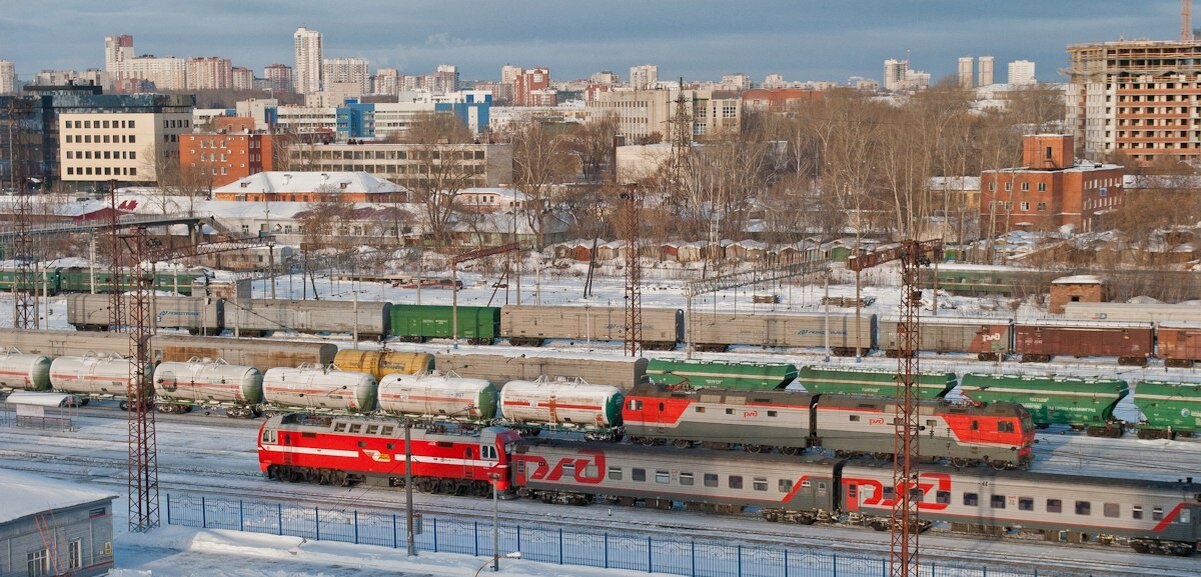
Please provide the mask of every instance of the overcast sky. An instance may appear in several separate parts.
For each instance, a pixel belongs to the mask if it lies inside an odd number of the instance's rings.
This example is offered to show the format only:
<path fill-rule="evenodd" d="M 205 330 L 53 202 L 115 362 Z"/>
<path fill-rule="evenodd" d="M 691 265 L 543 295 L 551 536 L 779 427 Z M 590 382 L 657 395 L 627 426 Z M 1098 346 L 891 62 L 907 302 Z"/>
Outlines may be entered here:
<path fill-rule="evenodd" d="M 395 67 L 408 74 L 425 73 L 440 63 L 458 64 L 462 79 L 497 79 L 503 63 L 527 67 L 548 66 L 554 79 L 580 78 L 607 68 L 626 78 L 631 65 L 659 64 L 660 78 L 719 79 L 722 74 L 744 71 L 756 81 L 775 71 L 790 80 L 846 80 L 849 76 L 882 77 L 882 60 L 911 54 L 911 67 L 930 71 L 937 78 L 954 73 L 959 55 L 994 55 L 998 82 L 1004 80 L 1006 62 L 1017 59 L 1035 60 L 1040 80 L 1058 81 L 1057 69 L 1067 64 L 1064 48 L 1069 43 L 1139 38 L 1172 39 L 1179 35 L 1179 3 L 1175 0 L 825 0 L 499 0 L 0 0 L 0 58 L 15 61 L 19 75 L 26 77 L 42 69 L 103 68 L 103 37 L 108 34 L 133 34 L 138 54 L 227 57 L 261 75 L 263 66 L 277 62 L 293 65 L 292 32 L 301 25 L 323 32 L 326 57 L 352 56 L 369 58 L 373 67 Z"/>

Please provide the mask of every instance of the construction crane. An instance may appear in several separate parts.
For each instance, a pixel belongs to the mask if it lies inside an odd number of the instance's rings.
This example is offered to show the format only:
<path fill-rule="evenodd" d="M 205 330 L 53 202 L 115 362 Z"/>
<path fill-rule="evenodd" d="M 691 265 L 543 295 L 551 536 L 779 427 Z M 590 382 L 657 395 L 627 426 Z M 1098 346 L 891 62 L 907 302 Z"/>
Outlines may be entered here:
<path fill-rule="evenodd" d="M 897 325 L 898 361 L 894 407 L 894 445 L 893 476 L 894 498 L 892 511 L 889 568 L 891 577 L 919 577 L 919 538 L 921 527 L 918 506 L 922 497 L 918 482 L 919 434 L 918 388 L 916 382 L 919 372 L 917 352 L 920 344 L 920 321 L 921 291 L 918 287 L 918 269 L 942 257 L 943 243 L 941 239 L 922 241 L 904 240 L 899 245 L 848 258 L 848 269 L 856 272 L 888 262 L 899 261 L 901 268 L 900 320 Z"/>
<path fill-rule="evenodd" d="M 156 263 L 217 253 L 274 245 L 274 236 L 219 240 L 214 242 L 189 244 L 179 247 L 164 246 L 161 241 L 150 236 L 147 227 L 141 226 L 119 237 L 130 256 L 130 277 L 133 289 L 128 297 L 128 319 L 120 319 L 121 324 L 128 325 L 130 370 L 127 388 L 128 444 L 128 522 L 130 532 L 145 532 L 159 526 L 159 509 L 153 377 L 153 361 L 150 356 L 150 339 L 154 332 L 154 323 L 152 302 Z"/>
<path fill-rule="evenodd" d="M 458 289 L 457 268 L 460 263 L 479 259 L 494 255 L 521 251 L 520 243 L 514 242 L 492 247 L 484 247 L 453 256 L 451 260 L 452 271 L 452 340 L 454 348 L 458 349 Z"/>

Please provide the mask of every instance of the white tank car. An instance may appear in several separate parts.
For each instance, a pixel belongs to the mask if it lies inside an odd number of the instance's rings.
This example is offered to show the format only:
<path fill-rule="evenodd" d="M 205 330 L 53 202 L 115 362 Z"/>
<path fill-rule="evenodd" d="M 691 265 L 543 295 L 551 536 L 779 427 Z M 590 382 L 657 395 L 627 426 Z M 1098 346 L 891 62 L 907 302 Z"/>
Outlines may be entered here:
<path fill-rule="evenodd" d="M 377 380 L 367 373 L 341 371 L 335 368 L 303 367 L 296 368 L 279 367 L 270 369 L 263 376 L 263 395 L 266 403 L 279 409 L 298 410 L 309 409 L 353 413 L 362 413 L 374 411 L 376 407 Z"/>
<path fill-rule="evenodd" d="M 50 368 L 50 379 L 54 390 L 83 395 L 102 397 L 123 397 L 127 395 L 131 366 L 131 362 L 127 359 L 116 356 L 105 356 L 88 355 L 82 356 L 66 356 L 54 358 Z"/>
<path fill-rule="evenodd" d="M 50 389 L 50 373 L 51 361 L 48 356 L 33 354 L 25 354 L 15 350 L 0 352 L 0 389 L 8 389 L 38 391 L 45 391 Z"/>
<path fill-rule="evenodd" d="M 617 387 L 567 380 L 545 381 L 514 380 L 505 384 L 500 393 L 500 410 L 505 420 L 513 424 L 546 425 L 562 427 L 597 428 L 610 428 L 620 426 L 623 394 Z"/>
<path fill-rule="evenodd" d="M 492 420 L 496 413 L 496 390 L 492 383 L 482 379 L 458 377 L 452 374 L 411 374 L 393 373 L 384 377 L 379 383 L 378 396 L 379 407 L 384 413 L 402 415 L 438 416 L 471 420 Z"/>
<path fill-rule="evenodd" d="M 195 405 L 211 405 L 234 406 L 257 405 L 263 401 L 263 374 L 254 367 L 228 364 L 222 361 L 200 360 L 194 359 L 186 362 L 163 362 L 154 370 L 154 384 L 157 398 L 162 402 Z"/>

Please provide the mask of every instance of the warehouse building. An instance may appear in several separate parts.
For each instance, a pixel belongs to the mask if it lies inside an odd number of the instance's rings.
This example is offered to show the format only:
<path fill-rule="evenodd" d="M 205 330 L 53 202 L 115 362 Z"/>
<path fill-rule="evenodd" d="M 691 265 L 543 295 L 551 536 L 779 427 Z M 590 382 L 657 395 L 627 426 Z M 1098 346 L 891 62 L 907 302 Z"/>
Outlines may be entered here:
<path fill-rule="evenodd" d="M 0 470 L 0 486 L 6 487 L 4 499 L 0 499 L 0 576 L 26 576 L 35 577 L 70 574 L 74 577 L 87 577 L 106 574 L 114 565 L 112 540 L 113 532 L 112 501 L 117 497 L 106 491 L 82 487 L 75 484 L 7 470 Z"/>

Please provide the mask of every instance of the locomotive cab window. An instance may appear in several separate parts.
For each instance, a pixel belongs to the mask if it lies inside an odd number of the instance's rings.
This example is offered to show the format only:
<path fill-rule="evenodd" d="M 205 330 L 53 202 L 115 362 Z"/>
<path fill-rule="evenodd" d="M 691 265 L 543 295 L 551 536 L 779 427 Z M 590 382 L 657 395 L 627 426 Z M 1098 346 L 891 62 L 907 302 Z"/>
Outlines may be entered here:
<path fill-rule="evenodd" d="M 714 474 L 706 473 L 703 478 L 703 483 L 705 487 L 718 487 L 718 475 Z"/>
<path fill-rule="evenodd" d="M 964 493 L 963 498 L 963 504 L 966 506 L 977 506 L 979 502 L 979 498 L 977 493 Z"/>
<path fill-rule="evenodd" d="M 1077 515 L 1081 515 L 1086 516 L 1091 515 L 1091 503 L 1087 501 L 1076 501 L 1075 506 L 1075 510 Z"/>
<path fill-rule="evenodd" d="M 1058 499 L 1047 499 L 1046 504 L 1046 511 L 1050 513 L 1058 513 L 1062 512 L 1062 501 Z"/>
<path fill-rule="evenodd" d="M 618 481 L 622 480 L 622 469 L 619 467 L 608 467 L 608 478 L 611 480 Z"/>
<path fill-rule="evenodd" d="M 646 479 L 646 470 L 641 468 L 633 468 L 632 471 L 632 480 L 638 482 L 644 482 Z"/>
<path fill-rule="evenodd" d="M 679 474 L 679 481 L 680 485 L 685 486 L 690 486 L 694 485 L 694 477 L 693 473 L 683 472 Z"/>

